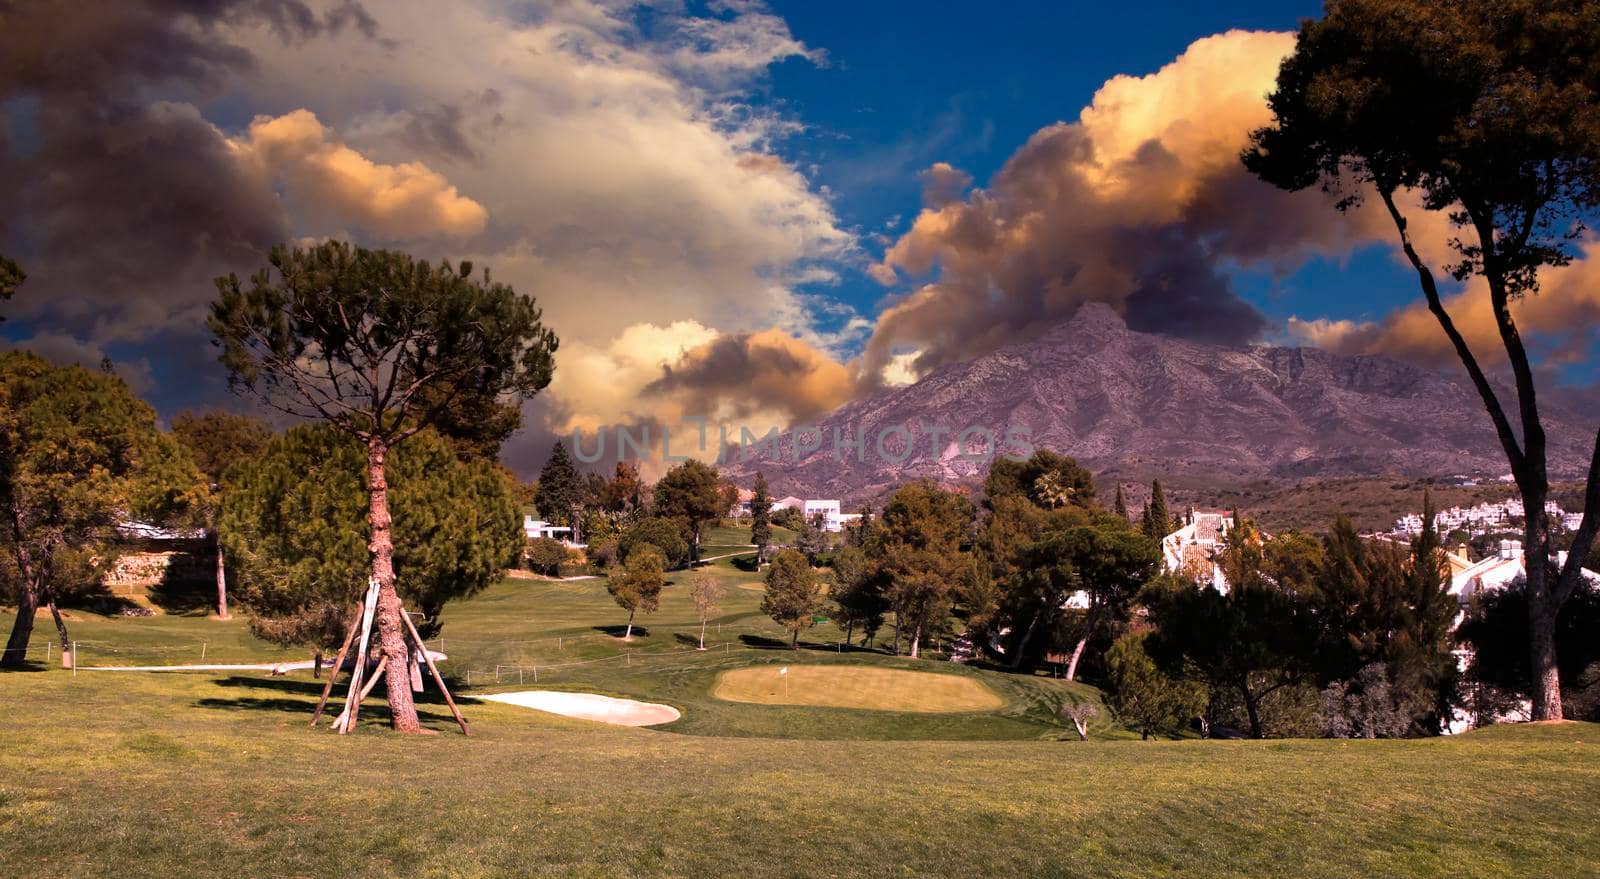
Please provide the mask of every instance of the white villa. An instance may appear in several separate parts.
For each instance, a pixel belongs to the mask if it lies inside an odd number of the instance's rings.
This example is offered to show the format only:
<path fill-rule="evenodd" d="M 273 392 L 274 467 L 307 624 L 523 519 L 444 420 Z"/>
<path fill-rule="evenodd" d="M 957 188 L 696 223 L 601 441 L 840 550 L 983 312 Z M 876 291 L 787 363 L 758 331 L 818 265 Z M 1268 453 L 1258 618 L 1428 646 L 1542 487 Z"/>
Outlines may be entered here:
<path fill-rule="evenodd" d="M 771 503 L 770 510 L 789 509 L 799 510 L 808 522 L 820 515 L 823 519 L 822 530 L 835 533 L 841 532 L 846 525 L 861 519 L 860 514 L 847 514 L 842 512 L 841 503 L 838 499 L 814 499 L 808 500 L 793 496 L 787 496 Z M 752 502 L 753 494 L 745 490 L 741 490 L 739 503 L 735 512 L 739 517 L 752 515 Z"/>
<path fill-rule="evenodd" d="M 523 518 L 523 528 L 525 535 L 528 539 L 546 538 L 558 540 L 571 548 L 584 548 L 584 544 L 577 543 L 570 539 L 571 528 L 564 526 L 556 526 L 544 520 L 525 514 Z"/>
<path fill-rule="evenodd" d="M 1206 584 L 1224 594 L 1228 591 L 1228 581 L 1214 559 L 1233 523 L 1232 511 L 1196 511 L 1188 524 L 1162 539 L 1163 568 L 1166 573 L 1187 575 L 1196 582 Z"/>

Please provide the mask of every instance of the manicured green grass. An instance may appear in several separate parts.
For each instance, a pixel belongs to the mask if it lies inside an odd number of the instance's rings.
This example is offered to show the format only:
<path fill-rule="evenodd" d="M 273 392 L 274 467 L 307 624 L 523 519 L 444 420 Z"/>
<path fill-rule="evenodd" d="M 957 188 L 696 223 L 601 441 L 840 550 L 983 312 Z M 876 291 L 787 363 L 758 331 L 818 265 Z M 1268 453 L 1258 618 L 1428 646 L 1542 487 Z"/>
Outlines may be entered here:
<path fill-rule="evenodd" d="M 1003 707 L 1004 699 L 973 676 L 912 671 L 865 666 L 799 664 L 778 667 L 751 667 L 725 671 L 718 675 L 711 695 L 727 701 L 773 705 L 794 705 L 926 713 L 992 711 Z"/>
<path fill-rule="evenodd" d="M 1521 727 L 1440 740 L 1356 742 L 886 742 L 704 737 L 602 726 L 505 706 L 469 705 L 475 735 L 408 739 L 382 729 L 375 706 L 353 738 L 305 729 L 313 681 L 199 674 L 70 676 L 52 672 L 5 675 L 6 711 L 0 765 L 0 876 L 784 876 L 1586 876 L 1600 860 L 1593 809 L 1600 796 L 1600 726 Z M 447 731 L 448 717 L 437 704 L 426 704 L 428 725 Z"/>
<path fill-rule="evenodd" d="M 346 738 L 306 726 L 320 684 L 307 674 L 22 672 L 0 675 L 0 876 L 886 876 L 1587 876 L 1600 861 L 1593 809 L 1600 796 L 1600 727 L 1580 724 L 1496 728 L 1453 739 L 1406 741 L 1139 741 L 1102 714 L 1084 743 L 1061 722 L 1060 705 L 1099 697 L 1085 685 L 842 648 L 830 624 L 808 630 L 798 653 L 757 609 L 760 591 L 728 588 L 703 651 L 695 650 L 698 624 L 680 572 L 637 638 L 626 644 L 612 632 L 626 619 L 599 582 L 505 581 L 446 610 L 443 649 L 474 734 L 460 737 L 431 688 L 420 706 L 433 738 L 402 738 L 385 729 L 381 697 L 368 701 L 359 731 Z M 721 674 L 770 678 L 780 666 L 814 668 L 833 681 L 921 671 L 995 693 L 993 710 L 945 713 L 729 702 L 712 695 Z M 73 634 L 99 647 L 79 654 L 84 664 L 196 661 L 202 639 L 209 659 L 241 661 L 303 657 L 251 641 L 243 622 L 179 616 L 124 620 L 74 612 Z M 610 727 L 472 699 L 475 693 L 531 687 L 535 668 L 540 688 L 585 690 L 673 704 L 683 719 L 651 730 Z M 706 568 L 729 588 L 757 581 L 730 558 Z"/>

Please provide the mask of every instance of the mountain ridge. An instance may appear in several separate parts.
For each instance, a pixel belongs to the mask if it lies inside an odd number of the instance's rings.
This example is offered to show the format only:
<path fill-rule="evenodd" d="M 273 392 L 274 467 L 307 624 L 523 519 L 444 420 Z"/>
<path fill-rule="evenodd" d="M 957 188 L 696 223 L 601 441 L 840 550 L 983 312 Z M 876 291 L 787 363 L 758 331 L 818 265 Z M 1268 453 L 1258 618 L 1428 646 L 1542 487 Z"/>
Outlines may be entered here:
<path fill-rule="evenodd" d="M 1093 302 L 1037 339 L 1005 346 L 971 360 L 942 366 L 913 385 L 883 390 L 845 405 L 818 423 L 821 448 L 794 463 L 786 439 L 781 462 L 769 455 L 725 464 L 724 472 L 744 484 L 762 469 L 778 496 L 837 497 L 849 504 L 877 498 L 902 481 L 919 478 L 969 485 L 981 480 L 987 463 L 961 459 L 961 452 L 981 452 L 982 433 L 970 435 L 965 449 L 957 448 L 954 434 L 968 427 L 988 429 L 1002 442 L 1007 428 L 1031 430 L 1031 445 L 1074 457 L 1102 477 L 1229 480 L 1292 479 L 1343 476 L 1495 476 L 1507 470 L 1502 450 L 1474 388 L 1449 376 L 1379 355 L 1346 356 L 1312 348 L 1257 346 L 1235 348 L 1131 330 L 1110 306 Z M 1579 475 L 1585 469 L 1594 426 L 1565 404 L 1544 401 L 1552 477 Z M 865 455 L 848 445 L 836 460 L 834 430 L 845 441 L 865 432 Z M 899 462 L 902 435 L 912 439 L 912 456 Z"/>

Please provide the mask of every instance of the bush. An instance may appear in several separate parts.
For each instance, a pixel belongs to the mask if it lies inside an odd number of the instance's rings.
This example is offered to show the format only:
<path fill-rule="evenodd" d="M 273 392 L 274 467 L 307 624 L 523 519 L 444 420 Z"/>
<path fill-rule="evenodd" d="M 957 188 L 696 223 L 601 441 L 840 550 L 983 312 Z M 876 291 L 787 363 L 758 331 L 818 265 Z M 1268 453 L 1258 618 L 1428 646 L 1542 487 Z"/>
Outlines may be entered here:
<path fill-rule="evenodd" d="M 804 528 L 806 523 L 803 513 L 798 509 L 789 507 L 776 509 L 771 513 L 770 521 L 772 525 L 786 528 L 793 531 L 798 532 Z"/>
<path fill-rule="evenodd" d="M 676 520 L 659 517 L 647 517 L 629 527 L 619 542 L 619 558 L 624 564 L 635 550 L 647 544 L 656 547 L 664 556 L 669 568 L 679 568 L 689 560 L 689 546 L 682 527 Z"/>
<path fill-rule="evenodd" d="M 549 576 L 557 576 L 561 565 L 567 562 L 571 555 L 566 546 L 556 539 L 541 537 L 529 541 L 524 554 L 530 569 Z"/>

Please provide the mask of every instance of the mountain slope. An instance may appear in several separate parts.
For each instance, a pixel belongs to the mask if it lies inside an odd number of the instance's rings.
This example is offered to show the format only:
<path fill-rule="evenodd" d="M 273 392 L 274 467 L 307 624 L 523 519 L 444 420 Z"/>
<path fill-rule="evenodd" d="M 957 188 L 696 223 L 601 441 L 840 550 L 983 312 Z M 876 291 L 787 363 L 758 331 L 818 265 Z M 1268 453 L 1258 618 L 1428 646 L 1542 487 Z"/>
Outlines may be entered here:
<path fill-rule="evenodd" d="M 955 436 L 968 427 L 985 428 L 1002 437 L 1008 428 L 1031 430 L 1032 445 L 1071 455 L 1096 472 L 1214 481 L 1354 475 L 1495 475 L 1508 469 L 1483 406 L 1469 383 L 1383 357 L 1347 357 L 1315 349 L 1273 347 L 1227 348 L 1130 330 L 1110 307 L 1094 303 L 1041 338 L 942 368 L 912 386 L 884 391 L 841 408 L 820 423 L 821 448 L 794 464 L 787 439 L 780 462 L 767 453 L 724 466 L 725 471 L 743 483 L 763 469 L 779 495 L 838 497 L 852 503 L 877 496 L 899 482 L 924 476 L 947 483 L 979 480 L 987 464 L 960 459 Z M 1547 401 L 1545 415 L 1553 477 L 1576 475 L 1584 468 L 1595 425 L 1576 411 Z M 846 441 L 864 433 L 867 445 L 863 455 L 850 446 L 835 454 L 834 433 Z M 973 433 L 967 451 L 981 452 L 982 433 Z M 912 436 L 911 454 L 903 460 L 903 435 Z"/>

